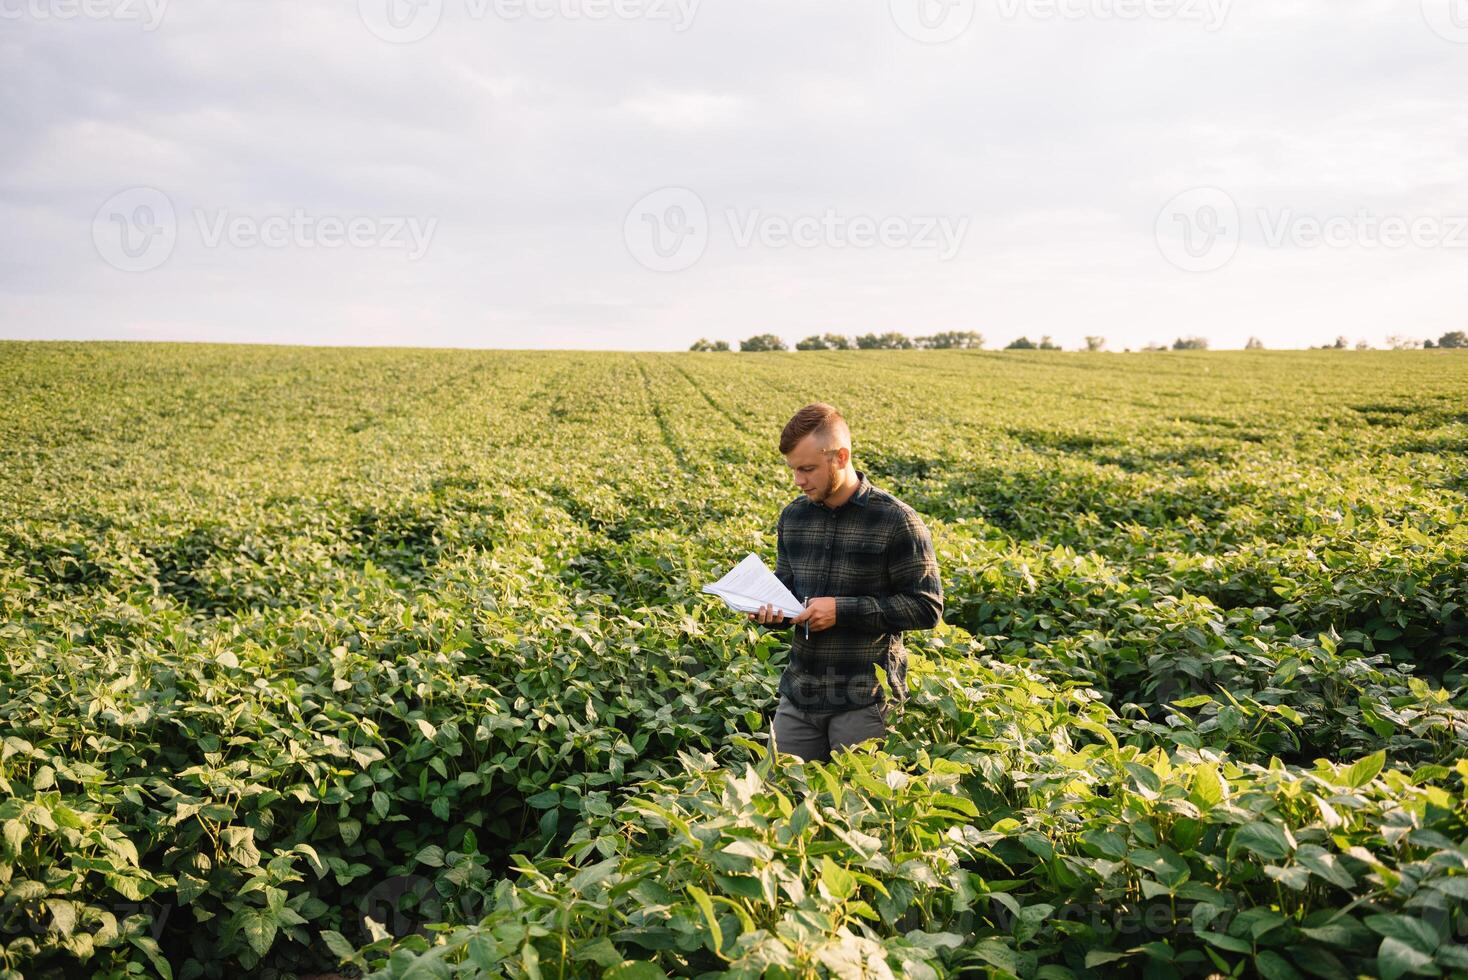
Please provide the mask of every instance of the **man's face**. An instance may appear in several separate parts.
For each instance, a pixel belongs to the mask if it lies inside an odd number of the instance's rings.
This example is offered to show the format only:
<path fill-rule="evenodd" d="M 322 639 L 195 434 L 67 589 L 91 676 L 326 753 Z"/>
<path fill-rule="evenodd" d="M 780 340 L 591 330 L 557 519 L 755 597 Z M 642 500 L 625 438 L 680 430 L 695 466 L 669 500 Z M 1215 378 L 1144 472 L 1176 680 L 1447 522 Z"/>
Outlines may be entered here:
<path fill-rule="evenodd" d="M 811 501 L 820 502 L 831 493 L 840 467 L 840 450 L 822 451 L 826 447 L 816 442 L 813 433 L 801 440 L 785 457 L 786 463 L 791 471 L 794 483 Z"/>

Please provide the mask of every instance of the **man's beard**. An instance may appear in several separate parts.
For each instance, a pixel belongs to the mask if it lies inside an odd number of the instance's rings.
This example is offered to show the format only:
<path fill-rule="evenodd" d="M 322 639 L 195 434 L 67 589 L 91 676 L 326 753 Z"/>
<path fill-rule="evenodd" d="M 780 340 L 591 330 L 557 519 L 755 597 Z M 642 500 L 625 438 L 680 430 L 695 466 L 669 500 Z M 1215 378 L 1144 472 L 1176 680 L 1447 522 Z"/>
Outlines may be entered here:
<path fill-rule="evenodd" d="M 834 482 L 834 472 L 828 469 L 827 476 L 824 487 L 819 488 L 810 494 L 812 500 L 816 502 L 821 502 L 829 496 L 833 488 Z"/>

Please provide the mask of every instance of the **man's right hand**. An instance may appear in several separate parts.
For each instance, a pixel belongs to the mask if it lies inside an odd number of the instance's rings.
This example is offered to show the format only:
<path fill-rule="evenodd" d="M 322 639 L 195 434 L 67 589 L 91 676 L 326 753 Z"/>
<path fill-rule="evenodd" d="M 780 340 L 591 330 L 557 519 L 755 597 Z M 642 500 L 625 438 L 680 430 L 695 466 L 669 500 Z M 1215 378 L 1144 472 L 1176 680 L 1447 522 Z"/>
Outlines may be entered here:
<path fill-rule="evenodd" d="M 788 625 L 789 617 L 779 612 L 771 605 L 763 605 L 757 613 L 746 613 L 747 617 L 763 625 Z"/>

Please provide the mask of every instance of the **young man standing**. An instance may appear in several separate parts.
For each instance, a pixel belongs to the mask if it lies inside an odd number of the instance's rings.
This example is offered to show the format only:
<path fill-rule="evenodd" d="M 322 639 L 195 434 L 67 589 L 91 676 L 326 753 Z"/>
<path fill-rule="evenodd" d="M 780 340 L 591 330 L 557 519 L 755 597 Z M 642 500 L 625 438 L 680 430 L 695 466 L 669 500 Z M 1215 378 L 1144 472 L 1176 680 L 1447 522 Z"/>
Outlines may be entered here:
<path fill-rule="evenodd" d="M 906 697 L 906 657 L 901 632 L 935 627 L 942 618 L 943 594 L 929 530 L 911 507 L 875 486 L 852 465 L 850 432 L 837 409 L 821 402 L 802 408 L 783 429 L 779 448 L 802 495 L 784 508 L 778 522 L 776 576 L 807 606 L 797 618 L 784 618 L 768 606 L 748 616 L 765 626 L 793 629 L 790 658 L 779 684 L 780 698 L 774 719 L 776 748 L 807 761 L 828 759 L 833 750 L 886 734 L 887 704 L 873 668 L 881 666 L 898 701 Z"/>

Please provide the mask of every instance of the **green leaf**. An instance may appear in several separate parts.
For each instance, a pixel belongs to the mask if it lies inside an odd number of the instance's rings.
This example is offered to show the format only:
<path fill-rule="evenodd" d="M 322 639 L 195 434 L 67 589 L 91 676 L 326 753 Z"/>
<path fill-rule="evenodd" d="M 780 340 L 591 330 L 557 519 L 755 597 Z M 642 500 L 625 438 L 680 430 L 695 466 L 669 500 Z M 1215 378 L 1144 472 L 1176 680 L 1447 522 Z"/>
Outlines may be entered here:
<path fill-rule="evenodd" d="M 323 930 L 320 934 L 323 941 L 331 952 L 341 961 L 353 959 L 356 954 L 356 949 L 343 935 L 338 932 L 330 930 Z"/>
<path fill-rule="evenodd" d="M 18 855 L 29 832 L 27 827 L 18 820 L 5 820 L 3 824 L 3 837 L 9 849 L 12 854 Z"/>
<path fill-rule="evenodd" d="M 1412 973 L 1435 976 L 1439 972 L 1433 962 L 1433 957 L 1396 938 L 1389 936 L 1383 939 L 1377 954 L 1377 965 L 1378 975 L 1384 980 L 1393 980 L 1407 973 Z"/>
<path fill-rule="evenodd" d="M 69 901 L 56 899 L 48 899 L 45 903 L 46 909 L 50 916 L 50 920 L 47 924 L 47 931 L 58 933 L 64 936 L 70 935 L 75 929 L 77 918 L 77 907 L 75 903 Z"/>
<path fill-rule="evenodd" d="M 1303 980 L 1300 973 L 1280 954 L 1272 950 L 1264 950 L 1259 953 L 1255 959 L 1254 965 L 1259 975 L 1267 980 Z"/>
<path fill-rule="evenodd" d="M 627 960 L 613 967 L 604 974 L 604 980 L 668 980 L 667 973 L 654 963 L 646 961 L 637 961 Z"/>
<path fill-rule="evenodd" d="M 1301 926 L 1300 931 L 1302 935 L 1319 943 L 1344 949 L 1351 949 L 1360 941 L 1369 941 L 1371 937 L 1358 922 L 1346 915 L 1340 915 L 1336 918 L 1319 926 Z"/>
<path fill-rule="evenodd" d="M 142 952 L 163 980 L 172 980 L 173 976 L 171 967 L 157 942 L 152 936 L 137 934 L 130 934 L 128 938 L 131 944 Z"/>
<path fill-rule="evenodd" d="M 593 886 L 605 880 L 616 873 L 621 863 L 621 859 L 614 857 L 602 861 L 581 870 L 571 879 L 569 886 L 574 892 L 583 893 Z"/>
<path fill-rule="evenodd" d="M 1302 844 L 1295 854 L 1295 860 L 1316 876 L 1345 889 L 1355 888 L 1356 881 L 1340 862 L 1336 855 L 1317 845 L 1311 844 Z"/>
<path fill-rule="evenodd" d="M 1268 860 L 1282 859 L 1290 853 L 1290 844 L 1283 829 L 1269 821 L 1258 820 L 1241 826 L 1236 830 L 1228 848 L 1230 860 L 1239 849 L 1245 849 Z"/>
<path fill-rule="evenodd" d="M 1091 830 L 1082 835 L 1082 843 L 1095 851 L 1109 858 L 1119 860 L 1125 858 L 1128 853 L 1127 840 L 1121 835 L 1111 830 Z"/>
<path fill-rule="evenodd" d="M 180 905 L 187 905 L 200 895 L 206 892 L 209 887 L 209 883 L 206 879 L 187 873 L 180 873 L 177 877 L 177 883 L 175 891 L 175 895 Z"/>
<path fill-rule="evenodd" d="M 1385 764 L 1386 755 L 1384 749 L 1361 759 L 1348 768 L 1343 775 L 1344 784 L 1353 788 L 1358 788 L 1367 784 L 1381 772 Z"/>
<path fill-rule="evenodd" d="M 542 975 L 539 966 L 539 955 L 535 946 L 527 941 L 521 948 L 521 964 L 526 976 L 531 980 L 542 980 Z M 440 962 L 442 976 L 450 976 L 448 965 Z M 422 962 L 420 959 L 412 962 Z"/>
<path fill-rule="evenodd" d="M 757 862 L 768 862 L 774 858 L 776 852 L 768 845 L 761 841 L 744 838 L 739 838 L 723 848 L 724 852 L 738 856 L 748 858 Z"/>
<path fill-rule="evenodd" d="M 1090 969 L 1127 958 L 1131 955 L 1131 953 L 1107 950 L 1090 950 L 1085 954 L 1084 964 L 1086 968 Z"/>
<path fill-rule="evenodd" d="M 712 903 L 707 893 L 697 886 L 689 884 L 686 888 L 687 892 L 694 898 L 703 915 L 710 934 L 710 950 L 722 958 L 723 935 L 716 918 Z"/>
<path fill-rule="evenodd" d="M 232 861 L 245 867 L 254 867 L 259 865 L 261 855 L 254 841 L 254 830 L 248 827 L 232 826 L 220 829 L 220 839 Z"/>
<path fill-rule="evenodd" d="M 617 966 L 623 962 L 623 956 L 606 937 L 600 937 L 576 949 L 573 954 L 573 959 L 580 961 L 588 961 L 593 962 L 605 969 Z"/>
<path fill-rule="evenodd" d="M 132 901 L 142 901 L 155 890 L 155 886 L 150 882 L 143 879 L 134 878 L 119 874 L 106 874 L 104 878 L 108 886 L 119 894 Z"/>
<path fill-rule="evenodd" d="M 820 886 L 834 901 L 843 902 L 856 892 L 857 881 L 851 873 L 837 865 L 829 856 L 822 856 Z"/>
<path fill-rule="evenodd" d="M 1114 734 L 1101 723 L 1092 719 L 1083 717 L 1072 719 L 1072 725 L 1077 728 L 1097 735 L 1112 749 L 1118 748 L 1118 742 Z"/>
<path fill-rule="evenodd" d="M 1369 915 L 1364 920 L 1364 924 L 1374 932 L 1384 937 L 1396 939 L 1426 954 L 1434 952 L 1441 943 L 1441 938 L 1433 926 L 1420 919 L 1404 915 Z"/>
<path fill-rule="evenodd" d="M 277 926 L 275 920 L 265 910 L 246 909 L 236 914 L 240 915 L 242 930 L 251 949 L 260 957 L 264 957 L 272 947 L 276 938 Z"/>
<path fill-rule="evenodd" d="M 1015 976 L 1020 976 L 1022 972 L 1018 954 L 1001 939 L 990 937 L 977 942 L 967 950 L 969 955 Z"/>
<path fill-rule="evenodd" d="M 1201 765 L 1195 771 L 1192 786 L 1192 797 L 1206 809 L 1222 802 L 1225 797 L 1225 787 L 1222 780 L 1214 767 L 1209 765 Z"/>
<path fill-rule="evenodd" d="M 1198 930 L 1197 936 L 1210 944 L 1226 950 L 1241 953 L 1253 953 L 1253 945 L 1244 939 L 1206 930 Z"/>
<path fill-rule="evenodd" d="M 1269 877 L 1296 891 L 1302 891 L 1309 885 L 1310 873 L 1307 868 L 1300 866 L 1289 866 L 1267 865 L 1263 868 Z"/>

